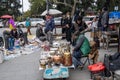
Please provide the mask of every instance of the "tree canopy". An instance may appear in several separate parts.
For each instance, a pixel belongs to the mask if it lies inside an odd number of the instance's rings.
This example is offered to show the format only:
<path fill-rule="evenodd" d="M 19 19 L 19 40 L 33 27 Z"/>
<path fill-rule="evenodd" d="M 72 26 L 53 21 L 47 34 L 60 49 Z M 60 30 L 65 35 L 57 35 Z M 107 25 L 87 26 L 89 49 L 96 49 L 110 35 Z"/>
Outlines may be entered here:
<path fill-rule="evenodd" d="M 91 8 L 93 10 L 97 10 L 95 11 L 102 9 L 104 7 L 108 7 L 110 11 L 113 11 L 115 6 L 118 6 L 118 10 L 120 8 L 120 4 L 119 6 L 120 0 L 48 0 L 49 4 L 50 2 L 49 8 L 52 8 L 52 5 L 50 4 L 55 4 L 58 6 L 55 8 L 63 12 L 64 13 L 67 11 L 71 11 L 72 16 L 77 8 L 78 9 L 82 10 L 82 9 L 86 11 L 87 11 L 88 8 Z M 46 0 L 29 0 L 29 1 L 31 4 L 31 14 L 34 15 L 40 15 L 46 8 Z"/>

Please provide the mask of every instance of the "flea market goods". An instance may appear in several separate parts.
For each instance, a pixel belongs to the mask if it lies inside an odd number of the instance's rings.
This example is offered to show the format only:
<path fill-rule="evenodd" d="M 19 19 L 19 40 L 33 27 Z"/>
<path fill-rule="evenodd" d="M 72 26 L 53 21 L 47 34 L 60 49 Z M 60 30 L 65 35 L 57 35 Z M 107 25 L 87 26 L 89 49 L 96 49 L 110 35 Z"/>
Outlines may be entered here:
<path fill-rule="evenodd" d="M 46 68 L 46 61 L 44 60 L 39 60 L 40 66 L 42 68 Z"/>
<path fill-rule="evenodd" d="M 64 58 L 63 61 L 63 65 L 66 66 L 71 66 L 72 64 L 72 57 L 70 53 L 71 52 L 65 52 L 63 58 Z"/>
<path fill-rule="evenodd" d="M 53 61 L 51 57 L 48 57 L 48 68 L 51 68 L 52 66 L 52 61 Z"/>
<path fill-rule="evenodd" d="M 54 55 L 53 58 L 53 62 L 56 64 L 60 64 L 62 61 L 62 56 L 60 55 Z"/>

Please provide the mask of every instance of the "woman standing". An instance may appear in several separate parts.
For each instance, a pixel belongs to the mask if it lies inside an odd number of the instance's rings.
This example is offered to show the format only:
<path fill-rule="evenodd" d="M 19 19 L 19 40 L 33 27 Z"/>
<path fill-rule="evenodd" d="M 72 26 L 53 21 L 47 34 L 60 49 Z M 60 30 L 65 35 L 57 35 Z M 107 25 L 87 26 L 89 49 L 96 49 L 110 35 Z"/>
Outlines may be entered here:
<path fill-rule="evenodd" d="M 72 20 L 69 12 L 67 12 L 66 15 L 66 21 L 65 19 L 66 23 L 66 40 L 71 43 L 71 32 Z"/>
<path fill-rule="evenodd" d="M 30 20 L 31 19 L 27 18 L 25 24 L 25 25 L 27 29 L 27 34 L 30 33 L 28 34 L 32 35 L 30 30 L 31 24 Z"/>

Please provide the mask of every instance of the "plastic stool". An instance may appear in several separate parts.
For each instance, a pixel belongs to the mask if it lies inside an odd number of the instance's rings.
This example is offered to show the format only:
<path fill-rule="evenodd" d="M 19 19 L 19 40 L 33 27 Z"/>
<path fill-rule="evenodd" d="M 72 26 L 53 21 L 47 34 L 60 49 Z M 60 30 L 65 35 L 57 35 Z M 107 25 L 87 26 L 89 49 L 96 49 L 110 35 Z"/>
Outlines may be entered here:
<path fill-rule="evenodd" d="M 97 76 L 101 76 L 102 75 L 103 77 L 104 73 L 105 67 L 103 64 L 103 63 L 100 62 L 92 65 L 89 65 L 88 68 L 91 73 L 91 79 L 96 80 L 95 77 Z"/>

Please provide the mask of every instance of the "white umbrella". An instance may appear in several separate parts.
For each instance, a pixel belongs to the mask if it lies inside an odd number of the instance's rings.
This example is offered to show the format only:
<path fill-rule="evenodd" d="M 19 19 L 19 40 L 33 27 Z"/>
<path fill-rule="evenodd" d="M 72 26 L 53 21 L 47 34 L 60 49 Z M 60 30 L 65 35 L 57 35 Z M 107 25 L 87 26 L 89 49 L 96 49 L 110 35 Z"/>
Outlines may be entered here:
<path fill-rule="evenodd" d="M 48 13 L 52 15 L 62 14 L 62 12 L 56 9 L 49 9 Z M 41 15 L 41 16 L 45 16 L 47 14 L 47 10 L 45 10 Z"/>

